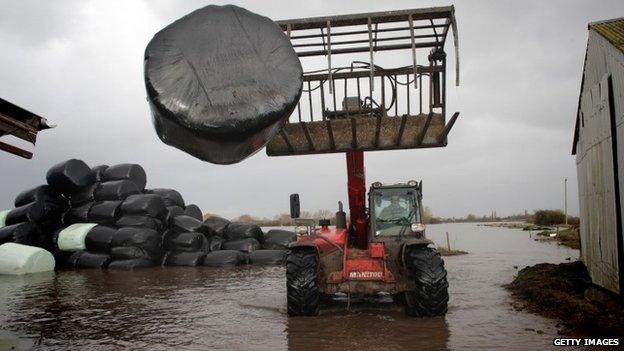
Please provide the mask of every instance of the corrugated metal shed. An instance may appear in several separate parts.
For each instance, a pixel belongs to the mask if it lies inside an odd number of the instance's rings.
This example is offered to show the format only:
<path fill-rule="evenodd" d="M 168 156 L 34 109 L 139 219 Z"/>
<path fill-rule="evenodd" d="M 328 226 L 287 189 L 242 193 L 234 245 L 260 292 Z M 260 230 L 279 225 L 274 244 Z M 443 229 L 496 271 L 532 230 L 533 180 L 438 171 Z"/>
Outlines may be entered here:
<path fill-rule="evenodd" d="M 624 201 L 624 39 L 624 19 L 605 21 L 592 23 L 588 26 L 589 35 L 580 94 L 574 140 L 573 152 L 576 156 L 580 206 L 580 215 L 581 257 L 587 267 L 594 283 L 614 292 L 622 294 L 624 290 L 624 237 L 622 228 L 624 221 L 622 206 Z"/>
<path fill-rule="evenodd" d="M 604 37 L 615 47 L 624 53 L 624 18 L 619 18 L 606 21 L 596 22 L 590 24 L 589 27 L 599 33 Z"/>
<path fill-rule="evenodd" d="M 46 119 L 20 107 L 10 102 L 0 98 L 0 137 L 11 135 L 31 143 L 34 145 L 36 142 L 37 133 L 42 130 L 54 127 L 48 125 Z M 8 152 L 28 159 L 32 158 L 32 153 L 10 144 L 0 141 L 0 150 Z"/>

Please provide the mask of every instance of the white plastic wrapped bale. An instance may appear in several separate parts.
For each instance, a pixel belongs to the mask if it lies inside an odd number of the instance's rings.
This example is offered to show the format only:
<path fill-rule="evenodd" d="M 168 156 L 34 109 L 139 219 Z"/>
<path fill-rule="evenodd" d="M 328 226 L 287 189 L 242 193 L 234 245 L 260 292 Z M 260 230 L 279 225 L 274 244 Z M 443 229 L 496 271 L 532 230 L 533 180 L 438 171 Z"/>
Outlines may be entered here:
<path fill-rule="evenodd" d="M 11 211 L 9 210 L 3 210 L 5 211 L 0 211 L 0 228 L 6 226 L 5 221 L 7 214 Z"/>
<path fill-rule="evenodd" d="M 55 262 L 53 255 L 49 252 L 43 249 L 36 247 L 14 243 L 5 243 L 0 246 L 0 274 L 19 275 L 50 271 L 54 270 Z"/>
<path fill-rule="evenodd" d="M 57 245 L 60 251 L 77 251 L 86 249 L 86 245 L 85 243 L 87 235 L 92 228 L 98 225 L 97 223 L 77 223 L 73 224 L 59 232 L 58 237 Z"/>

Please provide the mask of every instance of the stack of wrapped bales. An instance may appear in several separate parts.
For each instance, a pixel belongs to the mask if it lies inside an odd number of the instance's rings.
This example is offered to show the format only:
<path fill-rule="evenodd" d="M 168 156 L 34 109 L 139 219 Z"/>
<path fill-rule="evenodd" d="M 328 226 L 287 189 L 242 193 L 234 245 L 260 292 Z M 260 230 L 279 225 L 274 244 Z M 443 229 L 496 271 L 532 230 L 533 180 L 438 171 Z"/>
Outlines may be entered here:
<path fill-rule="evenodd" d="M 54 231 L 62 227 L 62 216 L 69 207 L 67 200 L 59 193 L 46 184 L 20 193 L 14 201 L 15 209 L 8 211 L 3 211 L 3 219 L 0 224 L 0 244 L 8 242 L 12 242 L 45 248 L 52 246 L 52 235 Z"/>
<path fill-rule="evenodd" d="M 206 266 L 219 267 L 246 264 L 283 264 L 288 244 L 297 238 L 293 232 L 271 230 L 265 235 L 260 227 L 252 223 L 232 222 L 220 217 L 212 216 L 203 221 L 201 209 L 195 205 L 187 205 L 179 191 L 164 188 L 146 189 L 146 173 L 140 165 L 134 164 L 104 165 L 91 168 L 83 161 L 72 159 L 53 166 L 47 173 L 47 183 L 20 193 L 15 200 L 15 209 L 0 212 L 0 245 L 8 242 L 40 247 L 53 253 L 58 267 L 128 269 L 156 266 Z"/>

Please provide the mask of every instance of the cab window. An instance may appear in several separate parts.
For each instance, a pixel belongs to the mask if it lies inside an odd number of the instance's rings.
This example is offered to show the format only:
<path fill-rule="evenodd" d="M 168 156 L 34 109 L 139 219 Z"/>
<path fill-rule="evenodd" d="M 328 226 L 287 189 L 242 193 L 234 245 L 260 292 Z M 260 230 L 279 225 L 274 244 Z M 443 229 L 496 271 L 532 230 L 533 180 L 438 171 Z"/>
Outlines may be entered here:
<path fill-rule="evenodd" d="M 420 219 L 416 201 L 413 192 L 383 190 L 373 194 L 374 199 L 373 203 L 375 216 L 375 225 L 376 235 L 398 235 L 404 227 L 409 226 L 413 223 L 418 223 Z"/>

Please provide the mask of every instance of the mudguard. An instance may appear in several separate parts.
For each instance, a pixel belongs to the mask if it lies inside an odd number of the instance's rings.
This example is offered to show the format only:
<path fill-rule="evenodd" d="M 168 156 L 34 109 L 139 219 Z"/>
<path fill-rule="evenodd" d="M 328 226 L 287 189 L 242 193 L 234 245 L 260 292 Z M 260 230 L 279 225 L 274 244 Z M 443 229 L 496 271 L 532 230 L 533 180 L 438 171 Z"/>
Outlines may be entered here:
<path fill-rule="evenodd" d="M 313 241 L 307 241 L 303 242 L 297 241 L 288 245 L 288 249 L 292 251 L 296 250 L 305 249 L 314 249 L 317 253 L 318 255 L 318 249 L 316 245 L 315 245 Z"/>

